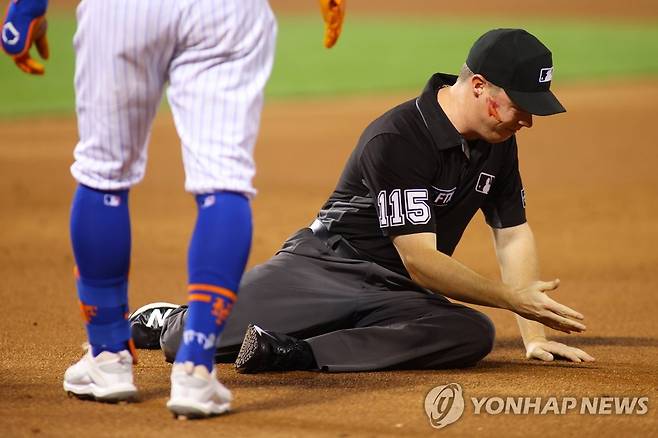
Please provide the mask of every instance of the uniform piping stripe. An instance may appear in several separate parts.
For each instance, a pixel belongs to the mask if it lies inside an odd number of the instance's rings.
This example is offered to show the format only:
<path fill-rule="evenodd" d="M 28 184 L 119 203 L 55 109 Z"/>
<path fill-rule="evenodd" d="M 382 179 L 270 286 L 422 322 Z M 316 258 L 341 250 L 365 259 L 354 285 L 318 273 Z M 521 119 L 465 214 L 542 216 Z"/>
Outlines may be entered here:
<path fill-rule="evenodd" d="M 188 295 L 188 301 L 194 301 L 205 302 L 207 303 L 211 302 L 212 298 L 210 295 L 201 294 L 197 293 L 193 293 Z"/>
<path fill-rule="evenodd" d="M 227 289 L 218 286 L 207 284 L 190 284 L 188 287 L 188 292 L 198 291 L 211 292 L 222 296 L 228 298 L 232 301 L 237 301 L 237 295 L 233 292 Z"/>
<path fill-rule="evenodd" d="M 420 114 L 423 121 L 426 127 L 429 129 L 429 127 L 424 115 L 421 110 L 419 106 L 419 100 L 420 99 L 416 98 L 415 103 L 415 105 L 417 109 Z"/>

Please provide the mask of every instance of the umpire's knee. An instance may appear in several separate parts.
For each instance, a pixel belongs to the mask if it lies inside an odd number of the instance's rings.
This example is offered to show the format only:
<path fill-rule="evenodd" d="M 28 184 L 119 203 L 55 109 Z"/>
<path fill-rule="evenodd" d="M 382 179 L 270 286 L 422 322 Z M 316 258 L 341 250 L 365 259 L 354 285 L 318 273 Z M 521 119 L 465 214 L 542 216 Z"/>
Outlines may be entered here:
<path fill-rule="evenodd" d="M 430 330 L 428 334 L 435 342 L 436 351 L 418 360 L 413 362 L 407 366 L 418 366 L 425 369 L 463 368 L 473 366 L 489 354 L 492 350 L 495 336 L 495 329 L 493 323 L 485 314 L 464 306 L 459 306 L 459 311 L 452 314 L 448 324 L 444 315 L 437 317 L 443 321 L 437 323 L 435 330 Z"/>
<path fill-rule="evenodd" d="M 465 365 L 473 365 L 484 358 L 492 351 L 495 337 L 495 328 L 490 318 L 486 315 L 470 308 L 467 316 L 468 324 L 464 324 L 464 342 L 468 353 L 465 358 Z"/>
<path fill-rule="evenodd" d="M 471 349 L 474 360 L 473 364 L 485 358 L 493 349 L 494 340 L 496 337 L 496 330 L 490 318 L 483 313 L 474 310 L 472 314 L 468 316 L 473 319 L 473 323 L 470 327 L 473 333 L 470 337 Z"/>
<path fill-rule="evenodd" d="M 496 330 L 493 324 L 487 315 L 476 310 L 465 307 L 455 322 L 452 334 L 454 343 L 450 349 L 446 350 L 439 350 L 433 361 L 433 367 L 442 368 L 462 368 L 471 367 L 483 359 L 491 352 L 496 334 Z"/>

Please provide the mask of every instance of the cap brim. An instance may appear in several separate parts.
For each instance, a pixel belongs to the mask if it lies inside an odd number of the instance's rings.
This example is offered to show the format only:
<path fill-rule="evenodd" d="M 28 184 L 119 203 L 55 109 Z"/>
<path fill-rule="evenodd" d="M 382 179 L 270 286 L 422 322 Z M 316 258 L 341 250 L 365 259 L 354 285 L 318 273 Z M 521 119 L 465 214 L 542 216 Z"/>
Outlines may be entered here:
<path fill-rule="evenodd" d="M 556 97 L 550 90 L 539 92 L 523 92 L 511 90 L 505 90 L 508 95 L 513 102 L 522 109 L 530 114 L 543 116 L 566 112 L 566 110 Z"/>

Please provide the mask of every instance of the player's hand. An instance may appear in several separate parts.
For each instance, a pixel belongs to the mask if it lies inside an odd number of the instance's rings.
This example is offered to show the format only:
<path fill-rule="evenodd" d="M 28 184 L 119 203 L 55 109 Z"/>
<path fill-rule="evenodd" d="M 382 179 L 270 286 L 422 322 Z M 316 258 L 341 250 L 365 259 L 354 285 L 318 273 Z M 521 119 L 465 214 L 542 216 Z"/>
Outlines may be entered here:
<path fill-rule="evenodd" d="M 543 281 L 537 281 L 525 288 L 515 291 L 510 298 L 510 309 L 525 318 L 537 321 L 553 329 L 567 333 L 576 332 L 582 332 L 586 330 L 586 326 L 580 322 L 584 319 L 583 315 L 576 311 L 551 299 L 545 292 L 557 289 L 560 283 L 559 279 L 547 282 Z"/>
<path fill-rule="evenodd" d="M 543 361 L 553 361 L 556 356 L 562 358 L 578 363 L 583 362 L 592 362 L 596 359 L 583 350 L 557 342 L 544 340 L 531 341 L 526 348 L 526 359 L 535 359 Z"/>
<path fill-rule="evenodd" d="M 325 48 L 331 48 L 336 42 L 340 35 L 344 17 L 346 4 L 346 0 L 319 0 L 322 14 L 325 23 L 324 44 Z"/>
<path fill-rule="evenodd" d="M 29 52 L 32 45 L 35 45 L 40 56 L 44 59 L 49 59 L 49 49 L 46 35 L 47 25 L 45 16 L 48 0 L 11 0 L 3 23 L 1 40 L 3 49 L 14 61 L 19 68 L 26 73 L 40 75 L 44 74 L 45 70 L 44 66 L 36 60 L 32 59 Z"/>

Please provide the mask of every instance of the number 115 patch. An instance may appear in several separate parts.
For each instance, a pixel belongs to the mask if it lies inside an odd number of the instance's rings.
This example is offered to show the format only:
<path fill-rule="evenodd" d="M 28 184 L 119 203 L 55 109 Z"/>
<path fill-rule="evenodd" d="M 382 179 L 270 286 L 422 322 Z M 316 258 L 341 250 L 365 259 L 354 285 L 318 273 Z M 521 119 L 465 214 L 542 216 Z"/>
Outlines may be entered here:
<path fill-rule="evenodd" d="M 428 204 L 428 193 L 427 189 L 396 189 L 389 192 L 383 190 L 378 193 L 377 199 L 380 227 L 401 226 L 408 222 L 415 225 L 426 224 L 431 220 L 431 210 Z"/>

